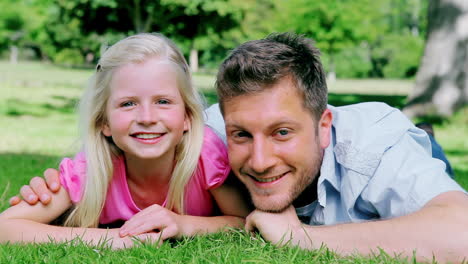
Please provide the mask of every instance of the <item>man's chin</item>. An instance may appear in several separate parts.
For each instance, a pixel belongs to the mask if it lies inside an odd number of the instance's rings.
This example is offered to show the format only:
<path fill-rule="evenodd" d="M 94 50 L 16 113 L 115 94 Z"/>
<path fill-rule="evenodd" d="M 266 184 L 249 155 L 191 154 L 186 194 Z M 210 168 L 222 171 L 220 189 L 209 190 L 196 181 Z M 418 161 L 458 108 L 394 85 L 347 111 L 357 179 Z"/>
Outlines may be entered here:
<path fill-rule="evenodd" d="M 280 213 L 286 210 L 292 203 L 292 201 L 288 201 L 291 199 L 284 199 L 281 201 L 275 201 L 275 199 L 273 198 L 269 198 L 263 197 L 261 198 L 255 198 L 253 199 L 253 203 L 256 209 L 262 211 L 270 213 Z"/>

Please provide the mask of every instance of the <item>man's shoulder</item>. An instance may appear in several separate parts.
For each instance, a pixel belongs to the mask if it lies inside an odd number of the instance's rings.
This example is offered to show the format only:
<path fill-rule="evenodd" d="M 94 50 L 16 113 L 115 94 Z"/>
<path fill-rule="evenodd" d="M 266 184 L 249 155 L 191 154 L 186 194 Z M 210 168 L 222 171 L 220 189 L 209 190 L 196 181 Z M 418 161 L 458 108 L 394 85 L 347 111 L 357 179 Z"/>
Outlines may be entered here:
<path fill-rule="evenodd" d="M 217 103 L 216 103 L 204 110 L 205 116 L 205 125 L 209 126 L 219 137 L 226 145 L 226 136 L 224 120 L 220 110 L 219 104 Z"/>
<path fill-rule="evenodd" d="M 336 134 L 340 139 L 348 138 L 349 139 L 357 142 L 359 138 L 366 137 L 372 134 L 390 133 L 391 134 L 401 134 L 414 127 L 413 123 L 398 109 L 390 106 L 384 103 L 376 102 L 368 102 L 338 107 L 328 106 L 333 115 L 333 127 Z"/>
<path fill-rule="evenodd" d="M 334 141 L 333 152 L 337 162 L 341 165 L 365 175 L 370 176 L 374 173 L 378 165 L 383 154 L 390 148 L 399 142 L 402 137 L 408 133 L 418 133 L 418 129 L 416 129 L 410 120 L 399 110 L 383 103 L 373 102 L 338 107 L 328 106 L 333 114 L 333 132 Z"/>
<path fill-rule="evenodd" d="M 357 123 L 362 126 L 375 124 L 378 121 L 389 122 L 394 121 L 394 118 L 399 118 L 398 122 L 399 121 L 405 122 L 409 121 L 403 113 L 399 110 L 384 103 L 380 102 L 367 102 L 355 104 L 342 106 L 337 107 L 329 105 L 328 108 L 332 111 L 333 115 L 333 125 L 337 126 L 338 125 L 342 126 L 345 125 L 356 125 L 356 121 Z"/>

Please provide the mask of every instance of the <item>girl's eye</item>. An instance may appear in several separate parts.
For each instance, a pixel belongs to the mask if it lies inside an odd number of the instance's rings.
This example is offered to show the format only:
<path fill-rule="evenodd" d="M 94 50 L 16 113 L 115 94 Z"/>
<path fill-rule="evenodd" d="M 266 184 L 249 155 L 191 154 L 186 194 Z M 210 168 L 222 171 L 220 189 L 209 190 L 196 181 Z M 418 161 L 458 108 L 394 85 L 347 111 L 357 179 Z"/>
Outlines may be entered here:
<path fill-rule="evenodd" d="M 122 107 L 128 107 L 136 105 L 135 104 L 135 103 L 131 101 L 126 101 L 128 102 L 124 102 L 119 105 Z"/>
<path fill-rule="evenodd" d="M 159 99 L 157 102 L 157 104 L 169 104 L 170 103 L 169 100 L 165 99 Z"/>

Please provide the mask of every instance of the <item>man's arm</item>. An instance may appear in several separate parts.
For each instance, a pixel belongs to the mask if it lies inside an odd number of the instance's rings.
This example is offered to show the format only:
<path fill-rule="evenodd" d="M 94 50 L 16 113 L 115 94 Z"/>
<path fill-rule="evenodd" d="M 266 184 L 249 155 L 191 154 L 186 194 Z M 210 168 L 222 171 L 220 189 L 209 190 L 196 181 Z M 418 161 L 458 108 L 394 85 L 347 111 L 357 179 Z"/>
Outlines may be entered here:
<path fill-rule="evenodd" d="M 410 257 L 414 254 L 419 261 L 432 261 L 433 255 L 438 262 L 461 262 L 468 259 L 468 197 L 464 192 L 452 191 L 438 195 L 427 203 L 423 208 L 416 212 L 408 215 L 386 220 L 344 224 L 329 226 L 312 226 L 301 224 L 292 207 L 280 214 L 276 214 L 254 211 L 247 219 L 246 228 L 250 230 L 257 228 L 264 237 L 271 242 L 284 244 L 290 240 L 292 244 L 307 249 L 319 249 L 322 244 L 342 255 L 357 253 L 366 255 L 381 249 L 390 254 L 400 255 Z"/>
<path fill-rule="evenodd" d="M 78 239 L 92 245 L 98 245 L 104 243 L 108 244 L 115 248 L 131 247 L 134 243 L 131 237 L 120 238 L 118 229 L 79 228 L 66 227 L 49 225 L 50 222 L 55 219 L 67 210 L 71 206 L 71 202 L 65 189 L 61 188 L 57 193 L 52 194 L 51 200 L 49 204 L 45 205 L 38 203 L 34 205 L 30 205 L 24 202 L 9 208 L 0 214 L 0 243 L 9 242 L 37 243 L 52 242 L 64 242 Z M 150 240 L 157 241 L 160 235 L 153 233 L 146 233 L 136 237 L 142 241 Z"/>
<path fill-rule="evenodd" d="M 35 205 L 38 201 L 39 202 L 45 205 L 49 204 L 54 193 L 56 193 L 60 190 L 60 186 L 59 173 L 56 169 L 49 168 L 44 171 L 44 178 L 38 177 L 33 177 L 30 181 L 29 185 L 22 186 L 20 190 L 20 194 L 24 201 L 31 205 Z M 21 198 L 19 196 L 15 196 L 10 198 L 9 202 L 11 206 L 17 205 L 21 202 Z"/>

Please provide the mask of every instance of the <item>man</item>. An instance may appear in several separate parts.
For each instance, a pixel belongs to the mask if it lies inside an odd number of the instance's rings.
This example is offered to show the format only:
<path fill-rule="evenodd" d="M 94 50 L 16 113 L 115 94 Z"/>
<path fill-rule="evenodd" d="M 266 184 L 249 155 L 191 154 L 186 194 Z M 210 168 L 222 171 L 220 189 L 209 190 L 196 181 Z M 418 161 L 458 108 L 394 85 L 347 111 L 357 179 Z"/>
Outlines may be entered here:
<path fill-rule="evenodd" d="M 290 243 L 308 249 L 317 249 L 324 245 L 340 254 L 367 254 L 382 249 L 387 252 L 412 256 L 414 251 L 418 259 L 429 261 L 434 257 L 439 261 L 461 261 L 468 256 L 468 199 L 463 189 L 444 172 L 444 163 L 431 157 L 429 140 L 426 133 L 416 127 L 397 110 L 380 103 L 367 103 L 342 107 L 327 106 L 327 90 L 324 73 L 319 57 L 319 53 L 310 40 L 293 34 L 277 34 L 261 40 L 248 42 L 235 49 L 222 65 L 218 74 L 216 86 L 225 123 L 225 130 L 217 104 L 208 109 L 208 125 L 212 126 L 228 143 L 231 169 L 246 186 L 257 209 L 248 216 L 245 227 L 249 230 L 257 229 L 265 239 L 275 243 Z M 45 184 L 37 177 L 32 184 L 39 194 L 46 193 Z M 55 172 L 47 171 L 47 183 L 58 185 Z M 27 186 L 22 193 L 24 198 L 33 194 Z"/>

